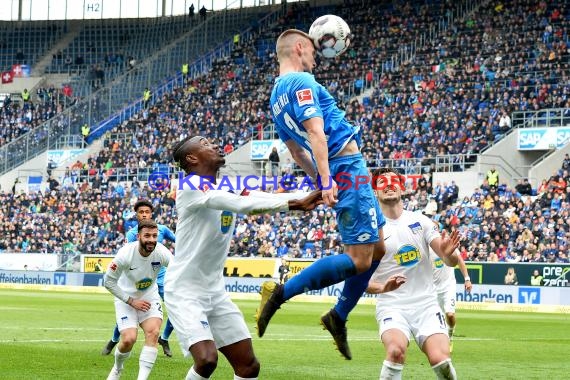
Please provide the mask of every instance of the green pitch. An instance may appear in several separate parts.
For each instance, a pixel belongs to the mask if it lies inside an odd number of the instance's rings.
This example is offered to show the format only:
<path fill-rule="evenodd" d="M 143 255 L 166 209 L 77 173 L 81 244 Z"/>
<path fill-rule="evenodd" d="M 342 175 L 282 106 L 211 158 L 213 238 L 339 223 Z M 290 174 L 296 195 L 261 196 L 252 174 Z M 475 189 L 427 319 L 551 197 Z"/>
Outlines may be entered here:
<path fill-rule="evenodd" d="M 113 364 L 113 356 L 101 356 L 100 351 L 111 335 L 114 324 L 114 309 L 111 295 L 29 291 L 0 290 L 0 379 L 105 379 Z M 556 379 L 569 378 L 570 315 L 485 312 L 459 310 L 453 361 L 460 379 Z M 260 379 L 279 380 L 300 379 L 304 380 L 321 379 L 378 379 L 384 352 L 378 338 L 373 306 L 358 306 L 349 319 L 349 338 L 354 359 L 346 362 L 334 348 L 331 339 L 318 325 L 319 316 L 331 305 L 290 302 L 278 312 L 262 339 L 254 337 L 254 347 L 261 364 Z M 175 357 L 166 359 L 159 346 L 159 356 L 150 379 L 183 379 L 191 365 L 191 360 L 182 357 L 174 335 L 170 341 Z M 434 375 L 424 355 L 411 343 L 404 374 L 405 379 L 432 379 Z M 130 359 L 126 362 L 123 379 L 135 379 L 138 369 L 138 358 L 143 340 L 141 334 Z M 258 302 L 238 301 L 254 336 L 255 332 L 253 315 Z M 213 379 L 232 379 L 233 373 L 225 358 L 221 357 Z"/>

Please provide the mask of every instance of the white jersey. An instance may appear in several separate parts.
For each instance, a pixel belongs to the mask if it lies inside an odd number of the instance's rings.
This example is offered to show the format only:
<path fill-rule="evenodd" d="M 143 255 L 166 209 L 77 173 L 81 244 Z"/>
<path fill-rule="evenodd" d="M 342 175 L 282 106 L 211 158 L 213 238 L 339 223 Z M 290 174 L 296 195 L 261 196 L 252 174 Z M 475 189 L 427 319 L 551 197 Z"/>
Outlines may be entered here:
<path fill-rule="evenodd" d="M 159 272 L 162 266 L 168 266 L 172 256 L 171 252 L 159 242 L 152 253 L 148 257 L 143 257 L 139 252 L 139 242 L 136 241 L 123 246 L 109 265 L 105 277 L 105 286 L 115 297 L 126 303 L 129 297 L 139 299 L 150 292 L 158 294 L 158 287 L 156 281 Z"/>
<path fill-rule="evenodd" d="M 377 309 L 382 309 L 394 307 L 416 308 L 420 305 L 424 305 L 430 302 L 436 302 L 436 295 L 433 280 L 432 264 L 429 255 L 429 245 L 432 241 L 440 236 L 438 229 L 429 218 L 421 214 L 405 210 L 398 219 L 393 220 L 386 217 L 386 223 L 383 229 L 386 252 L 373 276 L 374 281 L 386 282 L 391 275 L 402 274 L 407 277 L 406 283 L 396 290 L 378 295 Z"/>
<path fill-rule="evenodd" d="M 178 220 L 176 231 L 176 252 L 165 276 L 165 297 L 188 296 L 188 291 L 192 288 L 191 295 L 210 295 L 226 291 L 223 276 L 223 270 L 235 226 L 236 213 L 251 214 L 284 211 L 288 210 L 288 200 L 302 197 L 303 193 L 289 194 L 270 194 L 259 192 L 252 192 L 247 196 L 236 195 L 227 191 L 207 188 L 200 190 L 200 177 L 191 177 L 189 180 L 194 188 L 185 188 L 177 190 L 176 201 Z"/>
<path fill-rule="evenodd" d="M 454 268 L 446 265 L 440 257 L 430 248 L 430 257 L 432 261 L 433 271 L 433 278 L 435 287 L 438 294 L 448 291 L 450 288 L 454 288 L 456 283 L 455 277 Z"/>

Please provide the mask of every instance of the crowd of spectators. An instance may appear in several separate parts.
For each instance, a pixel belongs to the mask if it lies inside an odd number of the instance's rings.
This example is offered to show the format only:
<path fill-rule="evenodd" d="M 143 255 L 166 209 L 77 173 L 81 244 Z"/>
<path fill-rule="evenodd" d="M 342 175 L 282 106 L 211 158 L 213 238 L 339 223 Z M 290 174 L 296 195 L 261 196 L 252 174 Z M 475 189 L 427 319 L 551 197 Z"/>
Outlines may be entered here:
<path fill-rule="evenodd" d="M 10 142 L 34 128 L 35 128 L 45 121 L 52 118 L 63 111 L 66 108 L 74 105 L 77 101 L 69 87 L 56 88 L 51 85 L 49 88 L 41 87 L 36 90 L 36 94 L 31 94 L 28 101 L 19 101 L 14 100 L 9 96 L 4 99 L 0 108 L 0 146 Z"/>
<path fill-rule="evenodd" d="M 486 3 L 472 17 L 457 21 L 444 33 L 421 47 L 397 68 L 384 66 L 390 54 L 412 42 L 439 17 L 453 12 L 453 2 L 442 1 L 430 6 L 414 7 L 405 2 L 367 7 L 349 4 L 340 14 L 347 19 L 357 37 L 353 46 L 340 60 L 322 62 L 316 73 L 346 110 L 348 118 L 363 126 L 363 152 L 371 167 L 383 166 L 389 158 L 407 172 L 412 172 L 403 159 L 420 158 L 425 176 L 416 189 L 409 190 L 405 202 L 406 209 L 424 211 L 440 221 L 445 228 L 459 228 L 463 236 L 462 255 L 469 261 L 567 261 L 567 241 L 570 237 L 567 195 L 568 167 L 539 187 L 536 201 L 523 181 L 516 190 L 503 185 L 493 189 L 484 185 L 470 196 L 459 202 L 457 184 L 433 183 L 430 176 L 436 154 L 475 154 L 512 127 L 509 116 L 515 111 L 567 106 L 568 95 L 567 11 L 561 2 L 524 2 Z M 171 144 L 191 134 L 206 135 L 227 152 L 237 149 L 255 135 L 266 137 L 263 129 L 270 123 L 269 96 L 275 74 L 274 40 L 281 31 L 311 19 L 300 8 L 291 12 L 270 30 L 260 32 L 256 39 L 240 43 L 234 55 L 217 63 L 210 72 L 198 79 L 188 79 L 185 86 L 165 95 L 155 104 L 113 130 L 106 138 L 104 148 L 85 162 L 78 162 L 71 167 L 60 184 L 52 178 L 49 192 L 24 194 L 0 193 L 0 215 L 6 222 L 0 227 L 10 238 L 0 243 L 0 250 L 20 252 L 61 252 L 65 249 L 86 252 L 113 253 L 123 242 L 125 228 L 134 221 L 130 207 L 136 199 L 149 198 L 158 206 L 157 221 L 174 228 L 173 194 L 151 190 L 134 175 L 139 169 L 168 164 Z M 319 208 L 303 215 L 239 216 L 229 254 L 236 256 L 267 256 L 318 257 L 342 252 L 333 209 Z M 346 101 L 357 79 L 378 80 L 373 93 L 362 101 Z M 113 185 L 113 173 L 128 173 L 118 179 L 130 185 Z M 88 181 L 76 180 L 87 174 Z"/>
<path fill-rule="evenodd" d="M 483 184 L 462 200 L 457 199 L 457 187 L 455 183 L 431 186 L 429 177 L 419 181 L 415 188 L 407 181 L 404 202 L 405 209 L 424 213 L 432 217 L 447 229 L 458 229 L 462 237 L 460 251 L 465 261 L 509 262 L 536 262 L 567 263 L 570 238 L 570 156 L 566 155 L 561 169 L 536 189 L 537 195 L 521 194 L 528 187 L 523 180 L 517 190 L 501 183 L 496 189 Z M 77 186 L 62 187 L 57 184 L 51 189 L 38 193 L 0 192 L 0 216 L 4 222 L 0 227 L 0 233 L 7 238 L 0 241 L 0 251 L 20 252 L 66 253 L 81 252 L 112 254 L 125 242 L 125 232 L 136 222 L 132 206 L 139 199 L 148 199 L 155 205 L 155 219 L 175 230 L 175 192 L 151 190 L 148 185 L 135 180 L 131 183 L 83 183 Z M 336 227 L 335 211 L 324 206 L 320 206 L 312 212 L 269 215 L 237 215 L 235 234 L 227 255 L 241 257 L 279 257 L 314 258 L 342 253 L 342 241 Z"/>

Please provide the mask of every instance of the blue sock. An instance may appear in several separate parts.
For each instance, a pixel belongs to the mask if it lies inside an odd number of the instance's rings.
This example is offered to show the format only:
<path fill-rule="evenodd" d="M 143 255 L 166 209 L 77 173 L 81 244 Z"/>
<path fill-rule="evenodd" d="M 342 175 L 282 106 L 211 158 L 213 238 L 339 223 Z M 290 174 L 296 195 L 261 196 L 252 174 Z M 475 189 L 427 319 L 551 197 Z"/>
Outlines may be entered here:
<path fill-rule="evenodd" d="M 348 315 L 356 305 L 364 292 L 368 286 L 369 280 L 381 261 L 372 261 L 370 269 L 362 273 L 346 279 L 342 292 L 334 308 L 338 315 L 343 321 L 347 320 Z"/>
<path fill-rule="evenodd" d="M 347 278 L 356 274 L 356 268 L 351 258 L 345 254 L 339 254 L 341 255 L 329 256 L 320 259 L 304 269 L 285 283 L 283 290 L 283 300 L 285 301 L 299 294 L 312 290 L 321 289 L 342 281 Z"/>
<path fill-rule="evenodd" d="M 112 341 L 114 342 L 118 342 L 120 339 L 120 333 L 118 329 L 118 327 L 116 324 L 113 334 Z"/>
<path fill-rule="evenodd" d="M 169 319 L 167 319 L 166 324 L 161 337 L 162 339 L 167 341 L 169 338 L 174 328 L 172 324 Z"/>

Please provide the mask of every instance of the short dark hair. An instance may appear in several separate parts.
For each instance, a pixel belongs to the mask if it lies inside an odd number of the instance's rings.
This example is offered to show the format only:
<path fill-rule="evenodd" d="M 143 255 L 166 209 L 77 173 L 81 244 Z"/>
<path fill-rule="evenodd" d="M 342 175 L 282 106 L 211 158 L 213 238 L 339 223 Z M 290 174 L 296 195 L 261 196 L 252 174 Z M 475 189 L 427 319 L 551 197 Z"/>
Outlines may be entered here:
<path fill-rule="evenodd" d="M 135 212 L 139 211 L 138 210 L 138 208 L 145 206 L 150 208 L 152 213 L 154 208 L 151 202 L 147 200 L 140 200 L 135 203 L 134 208 Z"/>
<path fill-rule="evenodd" d="M 178 142 L 173 146 L 172 151 L 172 159 L 182 167 L 183 167 L 183 165 L 182 161 L 184 157 L 184 153 L 181 148 L 183 147 L 185 143 L 189 141 L 192 137 L 189 136 Z"/>
<path fill-rule="evenodd" d="M 399 175 L 400 175 L 400 173 L 398 169 L 389 167 L 382 167 L 375 169 L 373 173 L 373 177 L 375 177 L 388 173 L 393 173 Z"/>
<path fill-rule="evenodd" d="M 157 229 L 158 229 L 158 226 L 154 220 L 148 219 L 147 219 L 140 221 L 138 224 L 138 232 L 140 233 L 144 228 Z"/>

